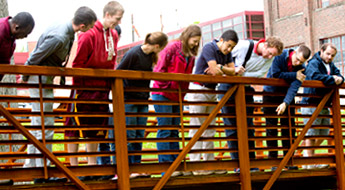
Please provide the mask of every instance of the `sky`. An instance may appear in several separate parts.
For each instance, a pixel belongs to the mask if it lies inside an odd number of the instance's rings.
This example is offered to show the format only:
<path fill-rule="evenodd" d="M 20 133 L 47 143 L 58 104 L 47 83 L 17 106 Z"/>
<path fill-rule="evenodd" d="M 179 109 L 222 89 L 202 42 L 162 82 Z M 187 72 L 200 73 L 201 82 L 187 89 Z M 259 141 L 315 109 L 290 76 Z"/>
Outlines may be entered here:
<path fill-rule="evenodd" d="M 131 15 L 133 15 L 134 24 L 141 38 L 135 37 L 135 41 L 143 40 L 147 33 L 161 30 L 161 22 L 160 15 L 162 15 L 162 20 L 164 28 L 163 32 L 171 32 L 197 22 L 203 22 L 212 20 L 247 10 L 248 11 L 264 11 L 263 0 L 213 0 L 209 1 L 193 0 L 117 0 L 123 5 L 125 12 L 120 26 L 122 30 L 121 39 L 118 46 L 126 45 L 132 42 L 132 34 Z M 48 27 L 53 24 L 64 22 L 71 20 L 75 11 L 81 6 L 87 6 L 94 10 L 100 20 L 103 16 L 103 7 L 110 0 L 8 0 L 9 15 L 13 16 L 22 11 L 30 12 L 34 18 L 35 22 L 35 27 L 32 33 L 25 40 L 17 40 L 17 51 L 24 51 L 21 49 L 26 49 L 26 45 L 27 41 L 37 41 L 39 37 L 44 31 Z"/>

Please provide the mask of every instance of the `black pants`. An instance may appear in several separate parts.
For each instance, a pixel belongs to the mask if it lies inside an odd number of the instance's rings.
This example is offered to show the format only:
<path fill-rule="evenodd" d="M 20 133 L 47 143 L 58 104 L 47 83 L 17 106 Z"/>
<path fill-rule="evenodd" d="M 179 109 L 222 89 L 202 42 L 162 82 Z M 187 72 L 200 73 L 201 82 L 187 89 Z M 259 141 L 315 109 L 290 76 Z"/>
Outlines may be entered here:
<path fill-rule="evenodd" d="M 283 96 L 264 96 L 263 99 L 263 103 L 279 103 L 279 104 L 283 102 L 284 98 Z M 278 118 L 266 118 L 266 126 L 277 126 L 278 124 Z M 263 112 L 264 110 L 264 114 L 276 115 L 276 107 L 264 107 Z M 278 130 L 276 129 L 266 129 L 266 136 L 269 137 L 276 137 L 278 134 Z M 271 148 L 278 147 L 278 142 L 275 140 L 268 140 L 267 143 L 267 147 Z M 281 137 L 290 137 L 289 129 L 282 129 L 281 132 Z M 288 118 L 280 118 L 280 125 L 289 126 L 289 122 Z M 277 158 L 278 156 L 278 151 L 270 151 L 269 154 L 269 158 Z M 282 144 L 284 148 L 289 148 L 290 146 L 290 141 L 288 140 L 282 140 Z M 295 114 L 295 108 L 290 108 L 290 114 L 293 115 Z M 291 118 L 291 126 L 294 126 L 295 124 L 294 118 Z M 295 137 L 295 129 L 292 129 L 292 137 Z M 288 112 L 287 108 L 283 114 L 284 115 L 288 116 Z M 286 155 L 287 151 L 284 151 L 284 155 Z M 294 105 L 294 102 L 290 103 Z"/>

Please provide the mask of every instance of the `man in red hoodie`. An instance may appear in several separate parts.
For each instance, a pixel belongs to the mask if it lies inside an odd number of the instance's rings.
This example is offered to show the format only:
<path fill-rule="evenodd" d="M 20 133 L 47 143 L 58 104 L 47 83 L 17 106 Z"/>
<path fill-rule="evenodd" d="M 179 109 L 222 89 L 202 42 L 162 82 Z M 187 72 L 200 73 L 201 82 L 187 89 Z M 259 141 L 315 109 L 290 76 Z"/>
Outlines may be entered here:
<path fill-rule="evenodd" d="M 115 26 L 121 23 L 121 20 L 124 13 L 124 9 L 121 4 L 116 1 L 111 1 L 106 4 L 103 10 L 103 19 L 96 22 L 93 28 L 86 32 L 79 35 L 77 52 L 72 67 L 77 68 L 109 69 L 114 70 L 116 61 L 117 53 L 118 33 L 114 30 Z M 74 77 L 73 80 L 73 85 L 80 86 L 110 87 L 111 80 L 102 78 Z M 96 91 L 72 90 L 72 96 L 77 95 L 78 99 L 108 99 L 109 91 Z M 76 104 L 76 111 L 80 112 L 93 110 L 95 112 L 109 112 L 109 106 L 106 104 Z M 78 119 L 80 124 L 97 125 L 107 125 L 108 121 L 108 118 L 102 117 L 82 117 Z M 82 137 L 105 138 L 106 131 L 83 131 Z M 98 144 L 94 143 L 86 144 L 88 152 L 97 152 Z M 72 131 L 68 131 L 64 134 L 71 138 L 78 138 L 80 134 L 77 134 Z M 96 165 L 97 157 L 88 157 L 88 165 Z M 78 145 L 74 144 L 70 144 L 68 148 L 70 152 L 76 152 L 78 149 Z M 77 165 L 78 163 L 77 157 L 76 158 L 71 159 L 71 165 Z M 72 125 L 73 123 L 73 118 L 70 121 Z M 83 179 L 81 180 L 88 180 L 88 178 Z M 69 111 L 75 111 L 74 109 Z"/>

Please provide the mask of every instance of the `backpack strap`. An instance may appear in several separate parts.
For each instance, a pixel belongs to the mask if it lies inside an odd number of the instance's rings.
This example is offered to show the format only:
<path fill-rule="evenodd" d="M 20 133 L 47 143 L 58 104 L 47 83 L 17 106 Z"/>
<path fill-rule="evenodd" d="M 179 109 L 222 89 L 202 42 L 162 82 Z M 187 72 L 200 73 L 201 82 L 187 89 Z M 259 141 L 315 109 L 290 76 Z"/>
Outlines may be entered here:
<path fill-rule="evenodd" d="M 250 58 L 253 51 L 254 45 L 254 44 L 253 40 L 249 40 L 250 44 L 249 43 L 249 48 L 246 55 L 244 62 L 242 66 L 245 68 L 247 62 Z"/>

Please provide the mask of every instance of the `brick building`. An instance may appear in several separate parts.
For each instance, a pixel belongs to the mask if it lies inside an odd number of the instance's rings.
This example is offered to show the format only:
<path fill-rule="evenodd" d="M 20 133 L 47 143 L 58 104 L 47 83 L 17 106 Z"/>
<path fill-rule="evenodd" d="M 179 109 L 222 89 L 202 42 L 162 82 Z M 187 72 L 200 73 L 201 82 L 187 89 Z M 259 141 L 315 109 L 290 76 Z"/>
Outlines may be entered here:
<path fill-rule="evenodd" d="M 283 40 L 285 47 L 295 47 L 299 45 L 304 44 L 310 47 L 313 53 L 319 51 L 320 47 L 323 43 L 330 42 L 337 46 L 338 52 L 334 60 L 337 66 L 344 75 L 345 49 L 345 0 L 264 0 L 264 12 L 266 36 L 275 35 L 273 36 L 278 36 Z"/>

